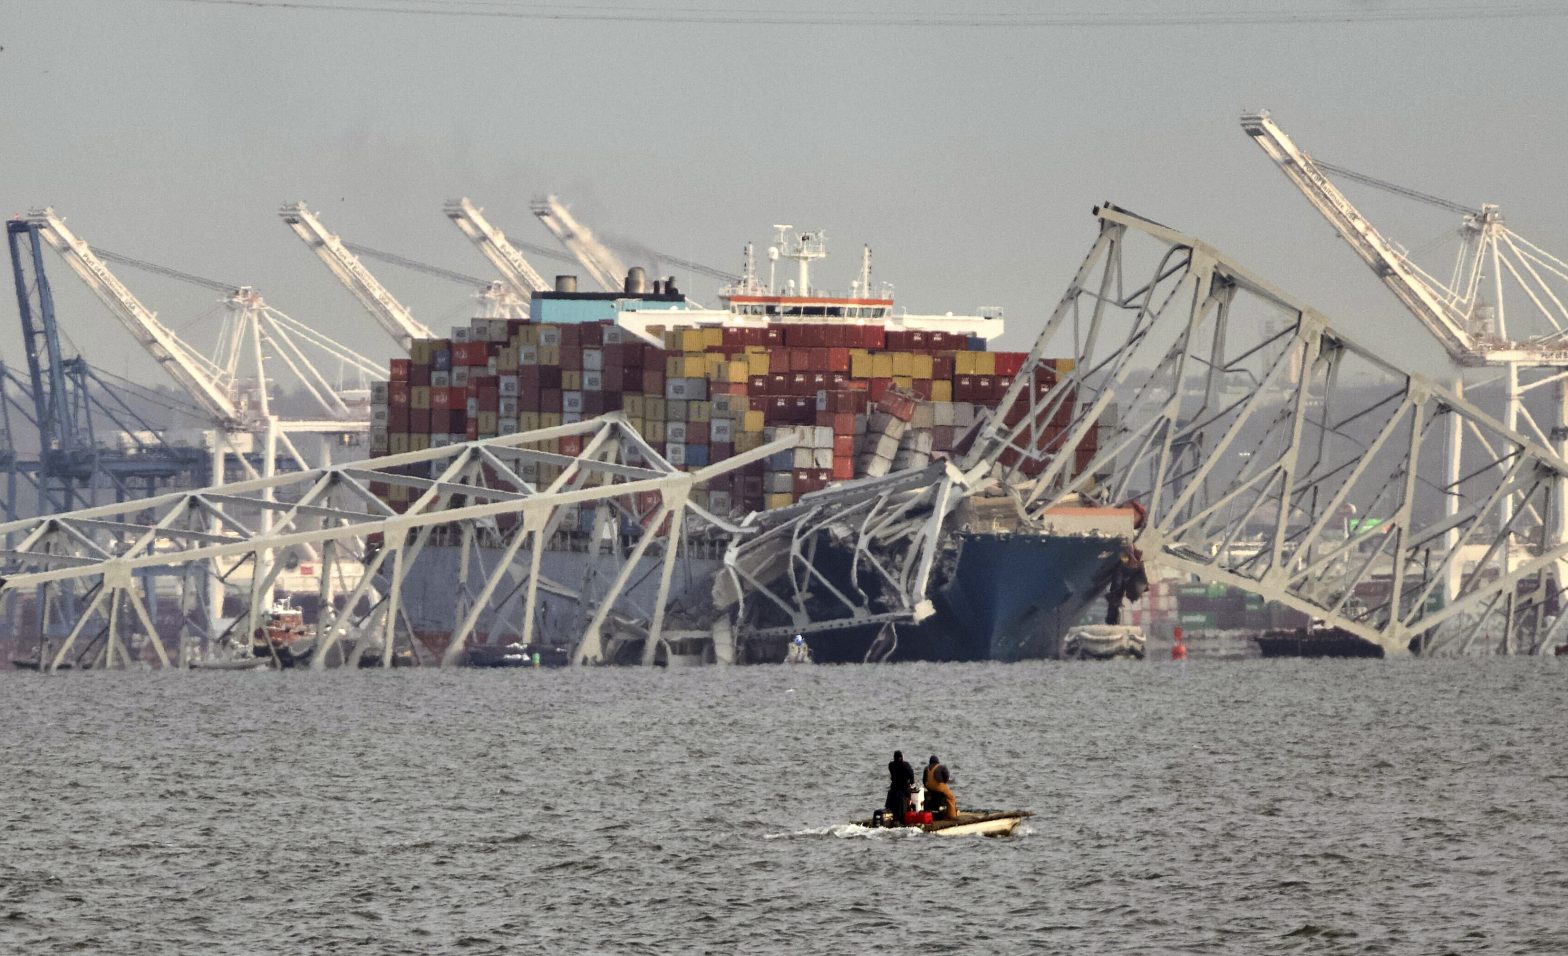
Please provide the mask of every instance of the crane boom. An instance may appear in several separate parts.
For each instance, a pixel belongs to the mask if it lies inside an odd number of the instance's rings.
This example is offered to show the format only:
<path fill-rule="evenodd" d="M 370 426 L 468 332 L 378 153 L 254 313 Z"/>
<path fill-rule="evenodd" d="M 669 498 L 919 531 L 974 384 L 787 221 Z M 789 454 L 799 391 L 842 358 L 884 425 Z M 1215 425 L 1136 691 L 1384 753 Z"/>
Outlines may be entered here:
<path fill-rule="evenodd" d="M 303 241 L 317 254 L 333 273 L 355 296 L 383 329 L 407 352 L 415 339 L 434 338 L 433 332 L 415 319 L 409 311 L 390 294 L 338 237 L 328 232 L 303 202 L 285 204 L 280 210 L 280 216 Z"/>
<path fill-rule="evenodd" d="M 1468 327 L 1468 316 L 1449 305 L 1422 279 L 1390 241 L 1381 235 L 1329 179 L 1315 161 L 1301 149 L 1273 122 L 1267 111 L 1242 116 L 1241 125 L 1293 183 L 1416 318 L 1429 328 L 1457 363 L 1469 365 L 1477 364 L 1482 348 Z"/>
<path fill-rule="evenodd" d="M 137 341 L 217 424 L 237 425 L 242 417 L 232 398 L 207 370 L 208 362 L 192 350 L 159 321 L 108 268 L 89 246 L 70 231 L 52 208 L 30 211 L 26 221 L 38 224 L 42 236 L 121 322 Z"/>
<path fill-rule="evenodd" d="M 488 222 L 480 209 L 466 197 L 446 203 L 445 213 L 462 232 L 469 237 L 500 273 L 516 294 L 526 302 L 534 291 L 547 291 L 552 287 L 508 240 L 503 232 Z"/>
<path fill-rule="evenodd" d="M 563 204 L 553 194 L 532 203 L 533 212 L 557 238 L 604 291 L 617 292 L 623 290 L 623 278 L 627 271 L 625 265 L 584 226 L 575 220 Z"/>

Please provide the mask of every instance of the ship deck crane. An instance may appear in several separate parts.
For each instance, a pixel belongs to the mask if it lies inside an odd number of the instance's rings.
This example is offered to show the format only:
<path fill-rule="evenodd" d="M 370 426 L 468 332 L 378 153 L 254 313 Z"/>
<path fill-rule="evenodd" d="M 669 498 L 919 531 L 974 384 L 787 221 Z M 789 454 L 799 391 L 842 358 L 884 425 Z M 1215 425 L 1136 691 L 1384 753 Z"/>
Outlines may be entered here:
<path fill-rule="evenodd" d="M 339 280 L 350 290 L 387 334 L 391 336 L 405 352 L 411 351 L 413 340 L 435 338 L 433 331 L 414 318 L 411 312 L 393 297 L 336 235 L 329 232 L 303 202 L 284 204 L 280 211 L 280 217 L 322 260 Z"/>
<path fill-rule="evenodd" d="M 532 202 L 532 211 L 572 255 L 589 275 L 606 292 L 620 292 L 624 287 L 623 281 L 628 270 L 620 259 L 595 237 L 589 229 L 578 222 L 556 196 L 550 195 Z"/>
<path fill-rule="evenodd" d="M 480 250 L 502 275 L 504 280 L 525 303 L 534 291 L 548 291 L 552 286 L 522 255 L 501 230 L 492 225 L 483 214 L 482 209 L 474 205 L 467 197 L 447 202 L 445 209 L 446 215 Z"/>

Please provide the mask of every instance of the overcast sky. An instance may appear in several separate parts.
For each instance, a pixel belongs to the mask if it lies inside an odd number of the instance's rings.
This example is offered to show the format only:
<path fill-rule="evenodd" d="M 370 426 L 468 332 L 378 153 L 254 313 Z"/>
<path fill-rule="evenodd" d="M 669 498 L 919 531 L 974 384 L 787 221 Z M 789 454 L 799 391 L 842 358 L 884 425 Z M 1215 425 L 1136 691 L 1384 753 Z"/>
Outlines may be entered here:
<path fill-rule="evenodd" d="M 1515 228 L 1560 256 L 1568 255 L 1568 17 L 1529 14 L 1554 4 L 1510 3 L 1522 15 L 1479 19 L 1429 17 L 1448 8 L 1430 2 L 1046 4 L 963 4 L 982 25 L 908 26 L 923 11 L 950 15 L 956 5 L 849 2 L 522 3 L 432 0 L 298 0 L 292 5 L 244 6 L 212 0 L 0 0 L 0 205 L 8 215 L 50 203 L 88 243 L 198 274 L 260 286 L 274 306 L 382 359 L 394 349 L 275 214 L 282 200 L 304 199 L 344 238 L 483 276 L 489 266 L 440 212 L 444 199 L 469 195 L 512 235 L 539 243 L 552 241 L 527 208 L 532 196 L 557 192 L 590 227 L 690 259 L 738 270 L 743 243 L 769 241 L 773 222 L 827 230 L 831 256 L 815 275 L 824 286 L 847 289 L 863 242 L 873 245 L 877 278 L 893 282 L 901 305 L 919 313 L 1004 306 L 1011 327 L 1003 345 L 1025 349 L 1094 237 L 1090 208 L 1105 199 L 1204 238 L 1326 312 L 1371 345 L 1435 369 L 1440 351 L 1237 126 L 1241 111 L 1264 107 L 1314 155 L 1443 197 L 1501 203 Z M 160 375 L 58 260 L 48 261 L 69 336 L 95 364 L 151 382 Z M 211 293 L 125 269 L 120 276 L 169 324 L 209 342 Z M 469 311 L 464 288 L 387 265 L 373 270 L 427 325 L 448 326 Z M 1344 12 L 1333 22 L 1170 23 L 1192 12 Z M 594 15 L 605 19 L 466 17 L 319 9 L 325 5 Z M 0 301 L 0 358 L 22 365 L 10 281 Z M 1413 248 L 1450 228 L 1450 214 L 1395 219 Z M 705 22 L 660 17 L 675 9 L 717 12 Z M 1104 22 L 1106 14 L 1159 17 L 1151 26 Z M 1020 18 L 1042 10 L 1073 21 L 1034 25 Z M 831 22 L 845 10 L 882 24 Z"/>

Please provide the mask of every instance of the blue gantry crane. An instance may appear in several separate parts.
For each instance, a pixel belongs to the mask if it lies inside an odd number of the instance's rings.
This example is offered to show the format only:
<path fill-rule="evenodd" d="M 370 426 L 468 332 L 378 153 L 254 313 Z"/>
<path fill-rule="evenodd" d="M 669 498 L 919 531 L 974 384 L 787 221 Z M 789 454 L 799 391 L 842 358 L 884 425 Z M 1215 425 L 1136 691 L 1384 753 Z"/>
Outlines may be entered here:
<path fill-rule="evenodd" d="M 67 356 L 63 349 L 51 290 L 43 260 L 44 243 L 37 223 L 18 219 L 7 222 L 7 239 L 12 263 L 24 351 L 28 368 L 26 391 L 31 396 L 32 414 L 27 416 L 38 431 L 38 460 L 31 469 L 16 460 L 10 465 L 8 507 L 14 510 L 17 475 L 29 475 L 37 490 L 37 506 L 40 511 L 76 509 L 96 504 L 99 493 L 111 493 L 116 501 L 149 495 L 184 475 L 194 487 L 205 477 L 207 457 L 201 449 L 170 446 L 128 401 L 123 388 L 114 387 L 80 355 Z M 6 445 L 14 459 L 16 447 L 8 433 Z M 115 433 L 111 436 L 98 434 L 100 426 Z"/>

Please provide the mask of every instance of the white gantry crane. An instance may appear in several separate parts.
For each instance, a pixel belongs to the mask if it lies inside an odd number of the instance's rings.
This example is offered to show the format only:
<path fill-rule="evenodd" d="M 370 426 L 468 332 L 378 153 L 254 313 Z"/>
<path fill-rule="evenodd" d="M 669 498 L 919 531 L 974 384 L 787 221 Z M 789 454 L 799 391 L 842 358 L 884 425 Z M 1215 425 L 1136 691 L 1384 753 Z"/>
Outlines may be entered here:
<path fill-rule="evenodd" d="M 1468 206 L 1439 198 L 1311 158 L 1274 121 L 1266 110 L 1240 118 L 1243 128 L 1404 305 L 1437 339 L 1457 366 L 1500 368 L 1505 379 L 1499 416 L 1510 429 L 1523 431 L 1568 458 L 1568 285 L 1568 263 L 1508 229 L 1497 205 Z M 1459 215 L 1459 247 L 1445 281 L 1416 264 L 1404 249 L 1381 234 L 1328 177 L 1330 173 Z M 1451 418 L 1446 481 L 1451 486 L 1458 480 L 1465 437 Z M 1528 408 L 1526 395 L 1549 385 L 1553 390 L 1551 417 L 1542 423 Z M 1550 542 L 1568 541 L 1568 515 L 1558 508 L 1558 514 L 1530 516 L 1548 524 Z M 1464 380 L 1456 374 L 1454 387 L 1462 393 Z M 1499 556 L 1506 568 L 1511 556 Z M 1568 487 L 1558 488 L 1559 501 Z"/>
<path fill-rule="evenodd" d="M 446 215 L 480 250 L 499 272 L 514 294 L 527 303 L 533 291 L 548 291 L 552 286 L 522 255 L 501 230 L 490 223 L 481 210 L 466 197 L 448 202 L 445 207 Z"/>
<path fill-rule="evenodd" d="M 280 217 L 321 259 L 341 282 L 350 290 L 387 334 L 406 352 L 410 350 L 415 339 L 434 338 L 435 334 L 412 315 L 369 271 L 347 247 L 339 237 L 329 232 L 303 202 L 285 204 L 280 210 Z"/>
<path fill-rule="evenodd" d="M 589 275 L 606 292 L 618 292 L 623 290 L 627 269 L 620 259 L 595 237 L 589 229 L 578 222 L 554 194 L 532 202 L 532 211 L 574 257 Z"/>
<path fill-rule="evenodd" d="M 249 480 L 273 477 L 281 453 L 299 470 L 312 467 L 293 440 L 296 434 L 318 435 L 322 462 L 329 460 L 335 439 L 364 434 L 368 429 L 368 402 L 347 404 L 341 381 L 334 385 L 307 353 L 337 364 L 338 374 L 351 373 L 362 383 L 386 376 L 385 368 L 267 305 L 255 288 L 216 282 L 113 253 L 96 251 L 71 231 L 52 207 L 30 211 L 27 219 L 141 345 L 157 361 L 207 418 L 213 485 L 223 484 L 227 461 L 234 460 Z M 104 259 L 112 259 L 221 292 L 227 316 L 219 335 L 215 356 L 210 357 L 184 341 L 158 319 L 109 268 Z M 317 404 L 323 417 L 311 420 L 280 419 L 271 409 L 269 362 L 275 360 L 287 368 Z M 216 622 L 220 603 L 215 583 L 207 610 L 209 621 Z M 215 528 L 225 520 L 215 513 L 210 516 Z"/>

